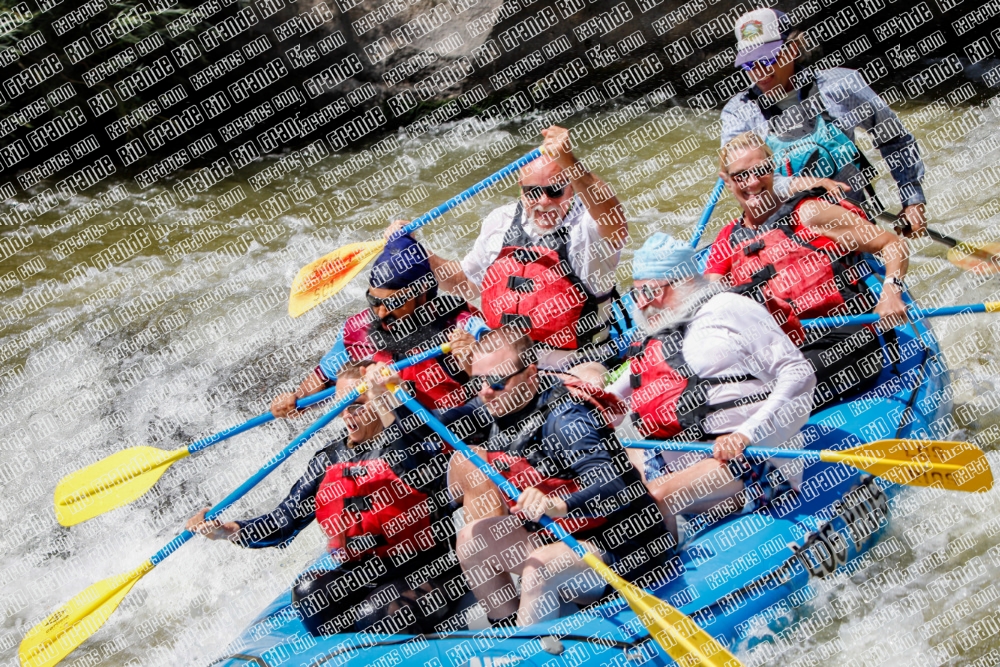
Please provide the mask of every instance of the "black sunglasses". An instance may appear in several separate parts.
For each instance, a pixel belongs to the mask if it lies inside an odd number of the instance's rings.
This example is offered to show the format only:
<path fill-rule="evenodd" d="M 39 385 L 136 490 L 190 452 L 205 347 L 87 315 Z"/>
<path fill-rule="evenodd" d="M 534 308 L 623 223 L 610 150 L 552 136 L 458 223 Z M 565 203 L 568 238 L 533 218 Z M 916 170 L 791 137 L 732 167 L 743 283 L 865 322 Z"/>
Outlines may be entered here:
<path fill-rule="evenodd" d="M 376 309 L 380 307 L 384 307 L 389 311 L 393 311 L 398 309 L 405 305 L 410 299 L 409 290 L 403 290 L 384 298 L 379 298 L 374 296 L 367 290 L 365 294 L 367 302 L 371 308 Z"/>
<path fill-rule="evenodd" d="M 755 66 L 759 66 L 763 68 L 773 67 L 778 61 L 778 57 L 771 57 L 769 58 L 764 58 L 741 64 L 741 68 L 746 72 L 752 71 Z"/>
<path fill-rule="evenodd" d="M 505 376 L 495 375 L 472 375 L 470 379 L 476 392 L 480 391 L 483 385 L 489 385 L 493 391 L 503 391 L 511 378 L 525 371 L 528 367 L 523 367 Z"/>
<path fill-rule="evenodd" d="M 773 173 L 775 169 L 774 164 L 770 161 L 766 161 L 745 170 L 731 174 L 730 175 L 733 180 L 739 184 L 742 185 L 749 181 L 751 174 L 759 179 L 764 177 Z"/>
<path fill-rule="evenodd" d="M 536 185 L 528 186 L 521 186 L 521 190 L 523 195 L 532 200 L 536 200 L 540 198 L 543 193 L 551 199 L 556 199 L 562 197 L 567 187 L 568 183 L 564 183 L 556 185 L 540 186 Z"/>
<path fill-rule="evenodd" d="M 648 283 L 644 283 L 641 287 L 637 288 L 633 287 L 634 299 L 637 303 L 639 301 L 638 297 L 641 296 L 644 300 L 645 304 L 651 302 L 661 294 L 663 288 L 659 286 L 654 286 Z"/>

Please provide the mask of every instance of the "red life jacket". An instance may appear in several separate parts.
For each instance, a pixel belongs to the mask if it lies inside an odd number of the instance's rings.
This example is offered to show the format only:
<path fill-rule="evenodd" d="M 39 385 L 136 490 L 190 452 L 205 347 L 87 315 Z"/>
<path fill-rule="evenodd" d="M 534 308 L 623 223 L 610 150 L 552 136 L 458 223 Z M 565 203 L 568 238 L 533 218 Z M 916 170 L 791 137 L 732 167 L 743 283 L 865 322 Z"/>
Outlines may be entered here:
<path fill-rule="evenodd" d="M 611 304 L 615 296 L 614 291 L 598 299 L 573 271 L 568 254 L 569 226 L 562 226 L 534 242 L 523 228 L 523 207 L 519 201 L 511 226 L 505 235 L 499 255 L 486 272 L 481 289 L 483 311 L 487 325 L 493 330 L 507 324 L 525 329 L 532 340 L 555 349 L 574 350 L 609 339 L 608 323 Z"/>
<path fill-rule="evenodd" d="M 736 400 L 708 405 L 708 390 L 713 386 L 754 380 L 753 376 L 747 375 L 712 377 L 703 378 L 694 373 L 683 357 L 682 347 L 687 328 L 686 324 L 658 332 L 632 347 L 629 352 L 630 360 L 631 405 L 635 424 L 645 438 L 672 438 L 683 433 L 683 440 L 703 440 L 709 437 L 703 421 L 712 412 L 765 400 L 768 393 L 758 394 Z"/>
<path fill-rule="evenodd" d="M 798 222 L 798 209 L 808 202 L 820 199 L 811 191 L 795 197 L 783 205 L 765 222 L 753 230 L 736 220 L 732 222 L 728 239 L 731 262 L 730 280 L 733 286 L 753 289 L 761 285 L 764 298 L 774 302 L 768 307 L 774 316 L 778 312 L 784 313 L 784 319 L 825 317 L 846 303 L 859 304 L 855 297 L 866 293 L 861 282 L 870 269 L 859 252 L 846 251 L 833 240 L 817 233 Z M 838 205 L 865 218 L 863 210 L 849 201 L 840 201 Z M 875 302 L 865 299 L 862 310 L 869 311 Z"/>
<path fill-rule="evenodd" d="M 400 478 L 407 473 L 401 466 L 401 460 L 406 458 L 406 452 L 399 449 L 389 449 L 382 458 L 336 463 L 328 467 L 316 494 L 316 518 L 329 538 L 329 549 L 345 551 L 348 561 L 360 560 L 367 556 L 389 557 L 395 562 L 404 562 L 416 554 L 447 545 L 454 528 L 452 521 L 441 521 L 441 508 L 435 509 L 430 493 L 436 485 L 432 483 L 413 487 Z M 432 459 L 427 465 L 429 477 L 443 478 L 447 463 L 445 454 L 441 460 Z"/>
<path fill-rule="evenodd" d="M 493 466 L 520 491 L 534 486 L 548 495 L 565 497 L 580 490 L 571 470 L 552 470 L 555 463 L 552 459 L 540 455 L 538 446 L 544 439 L 543 429 L 549 411 L 564 401 L 571 400 L 591 408 L 606 432 L 605 442 L 615 442 L 612 425 L 625 411 L 625 406 L 617 397 L 574 376 L 560 373 L 546 373 L 538 376 L 552 388 L 543 391 L 539 400 L 540 408 L 532 420 L 538 427 L 523 432 L 502 452 L 487 452 L 487 461 Z M 572 512 L 569 516 L 555 519 L 569 533 L 585 534 L 604 526 L 608 520 L 604 517 L 573 516 Z M 495 424 L 491 433 L 491 440 L 497 433 L 499 428 Z M 541 469 L 551 470 L 547 476 Z M 515 501 L 507 500 L 511 507 Z"/>
<path fill-rule="evenodd" d="M 461 381 L 460 371 L 452 371 L 443 357 L 437 357 L 405 369 L 399 373 L 400 378 L 410 383 L 414 390 L 416 400 L 425 406 L 434 409 L 449 409 L 464 404 L 473 396 L 466 390 L 466 382 Z M 393 355 L 384 349 L 384 344 L 374 338 L 370 331 L 370 323 L 375 319 L 368 309 L 348 319 L 344 326 L 344 343 L 353 360 L 370 358 L 377 362 L 392 363 L 410 355 Z M 467 320 L 479 314 L 477 310 L 458 297 L 442 294 L 435 297 L 434 302 L 444 304 L 442 308 L 447 308 L 448 329 L 463 326 Z M 427 347 L 413 350 L 409 354 L 418 353 Z"/>

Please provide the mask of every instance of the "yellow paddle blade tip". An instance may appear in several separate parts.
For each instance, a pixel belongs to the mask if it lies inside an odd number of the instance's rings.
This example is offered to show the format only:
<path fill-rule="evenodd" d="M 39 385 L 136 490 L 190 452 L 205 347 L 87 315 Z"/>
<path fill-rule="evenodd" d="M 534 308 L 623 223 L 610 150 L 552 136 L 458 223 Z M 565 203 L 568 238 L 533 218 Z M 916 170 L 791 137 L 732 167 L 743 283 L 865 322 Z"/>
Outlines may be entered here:
<path fill-rule="evenodd" d="M 190 455 L 186 448 L 168 451 L 146 446 L 125 449 L 64 477 L 56 486 L 53 497 L 55 514 L 60 524 L 67 527 L 75 525 L 138 499 L 151 489 L 173 462 Z"/>
<path fill-rule="evenodd" d="M 77 595 L 29 631 L 22 640 L 18 650 L 21 667 L 53 667 L 98 630 L 107 620 L 138 580 L 155 566 L 148 560 L 131 572 L 114 576 L 98 582 Z"/>
<path fill-rule="evenodd" d="M 595 554 L 589 553 L 582 559 L 623 596 L 657 643 L 679 665 L 694 667 L 742 667 L 742 663 L 714 638 L 701 628 L 689 617 L 667 603 L 620 577 Z"/>
<path fill-rule="evenodd" d="M 974 443 L 959 441 L 942 441 L 907 439 L 891 439 L 865 444 L 841 451 L 825 450 L 819 453 L 823 461 L 844 463 L 900 485 L 940 488 L 946 490 L 964 492 L 985 492 L 993 487 L 993 475 L 988 461 L 980 448 Z"/>

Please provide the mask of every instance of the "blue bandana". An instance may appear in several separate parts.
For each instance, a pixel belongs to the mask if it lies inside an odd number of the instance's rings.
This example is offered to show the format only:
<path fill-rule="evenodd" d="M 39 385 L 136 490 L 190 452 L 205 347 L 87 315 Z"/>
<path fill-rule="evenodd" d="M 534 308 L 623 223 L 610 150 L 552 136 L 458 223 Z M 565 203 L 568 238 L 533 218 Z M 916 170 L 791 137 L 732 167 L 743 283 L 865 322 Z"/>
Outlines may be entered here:
<path fill-rule="evenodd" d="M 640 249 L 636 251 L 633 260 L 633 280 L 674 280 L 696 275 L 698 271 L 695 260 L 695 251 L 688 243 L 680 241 L 668 234 L 658 231 L 648 238 Z"/>

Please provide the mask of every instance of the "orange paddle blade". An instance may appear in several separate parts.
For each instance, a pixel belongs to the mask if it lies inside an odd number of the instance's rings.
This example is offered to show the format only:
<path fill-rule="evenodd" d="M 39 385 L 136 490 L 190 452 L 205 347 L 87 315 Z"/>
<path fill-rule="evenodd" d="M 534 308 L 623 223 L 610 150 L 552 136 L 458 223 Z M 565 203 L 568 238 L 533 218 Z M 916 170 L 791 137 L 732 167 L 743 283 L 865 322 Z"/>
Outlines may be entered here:
<path fill-rule="evenodd" d="M 341 291 L 361 270 L 381 252 L 385 245 L 384 238 L 374 241 L 350 244 L 342 247 L 309 264 L 301 269 L 293 282 L 289 302 L 289 315 L 293 318 L 297 317 Z"/>
<path fill-rule="evenodd" d="M 948 259 L 952 264 L 969 271 L 983 275 L 991 275 L 1000 273 L 1000 243 L 984 243 L 980 244 L 962 243 L 948 251 Z"/>

